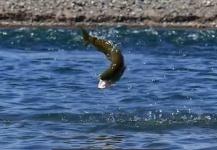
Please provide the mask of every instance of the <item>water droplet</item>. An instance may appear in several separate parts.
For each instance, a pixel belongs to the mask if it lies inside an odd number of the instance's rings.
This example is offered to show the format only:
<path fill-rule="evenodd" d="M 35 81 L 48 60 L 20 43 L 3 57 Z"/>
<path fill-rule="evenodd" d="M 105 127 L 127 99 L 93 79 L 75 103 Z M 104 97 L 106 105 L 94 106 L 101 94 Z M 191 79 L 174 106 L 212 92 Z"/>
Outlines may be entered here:
<path fill-rule="evenodd" d="M 4 32 L 1 34 L 6 35 L 7 35 L 7 32 Z"/>

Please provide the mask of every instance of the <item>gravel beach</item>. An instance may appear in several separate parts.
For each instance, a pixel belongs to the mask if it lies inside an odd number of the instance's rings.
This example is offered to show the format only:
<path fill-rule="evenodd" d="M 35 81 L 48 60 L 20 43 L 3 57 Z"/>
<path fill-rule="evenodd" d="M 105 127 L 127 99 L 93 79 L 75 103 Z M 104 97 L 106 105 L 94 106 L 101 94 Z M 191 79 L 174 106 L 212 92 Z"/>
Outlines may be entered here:
<path fill-rule="evenodd" d="M 0 27 L 27 26 L 54 26 L 75 27 L 79 25 L 90 26 L 118 26 L 141 27 L 173 27 L 212 28 L 217 28 L 217 0 L 177 0 L 179 1 L 171 0 L 0 0 Z"/>

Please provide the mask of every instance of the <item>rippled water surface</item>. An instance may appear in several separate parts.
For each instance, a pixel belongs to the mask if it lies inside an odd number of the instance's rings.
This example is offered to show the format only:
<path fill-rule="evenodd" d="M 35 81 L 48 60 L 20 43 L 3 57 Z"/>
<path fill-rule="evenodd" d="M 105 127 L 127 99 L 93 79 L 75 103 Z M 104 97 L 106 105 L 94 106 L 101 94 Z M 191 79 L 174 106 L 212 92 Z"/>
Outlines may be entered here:
<path fill-rule="evenodd" d="M 168 29 L 164 30 L 148 29 L 107 28 L 90 29 L 90 33 L 95 36 L 112 41 L 123 53 L 127 68 L 121 80 L 107 90 L 97 90 L 98 76 L 109 66 L 109 62 L 102 53 L 97 52 L 93 46 L 85 47 L 81 39 L 79 30 L 73 29 L 45 28 L 20 28 L 18 29 L 0 29 L 0 77 L 1 81 L 0 96 L 0 144 L 2 149 L 30 149 L 85 148 L 129 148 L 170 149 L 217 149 L 217 34 L 217 30 L 178 30 Z"/>

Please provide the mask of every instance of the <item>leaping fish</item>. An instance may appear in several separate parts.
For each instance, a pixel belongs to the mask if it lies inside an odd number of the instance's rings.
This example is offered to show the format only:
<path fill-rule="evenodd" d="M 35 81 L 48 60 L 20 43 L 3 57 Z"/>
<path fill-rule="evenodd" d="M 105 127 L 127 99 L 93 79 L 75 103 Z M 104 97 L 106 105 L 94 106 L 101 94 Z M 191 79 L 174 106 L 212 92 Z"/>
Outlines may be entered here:
<path fill-rule="evenodd" d="M 110 67 L 101 74 L 99 76 L 99 81 L 98 88 L 100 89 L 104 89 L 108 87 L 112 84 L 116 82 L 120 79 L 124 72 L 126 68 L 125 64 L 124 63 L 124 58 L 120 50 L 115 47 L 112 43 L 102 39 L 100 39 L 96 37 L 90 36 L 89 34 L 84 28 L 80 27 L 80 28 L 85 45 L 87 45 L 91 44 L 96 47 L 97 50 L 105 54 L 106 56 L 110 61 L 111 62 Z"/>

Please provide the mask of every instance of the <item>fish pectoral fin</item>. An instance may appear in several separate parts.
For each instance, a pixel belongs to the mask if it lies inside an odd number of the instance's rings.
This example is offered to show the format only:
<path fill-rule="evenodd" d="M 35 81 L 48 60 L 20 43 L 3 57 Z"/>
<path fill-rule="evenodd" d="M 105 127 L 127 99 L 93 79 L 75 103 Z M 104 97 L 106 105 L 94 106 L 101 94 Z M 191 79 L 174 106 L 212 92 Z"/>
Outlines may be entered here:
<path fill-rule="evenodd" d="M 104 80 L 108 80 L 112 78 L 114 75 L 114 70 L 111 68 L 109 68 L 103 72 L 100 76 L 100 79 Z"/>

